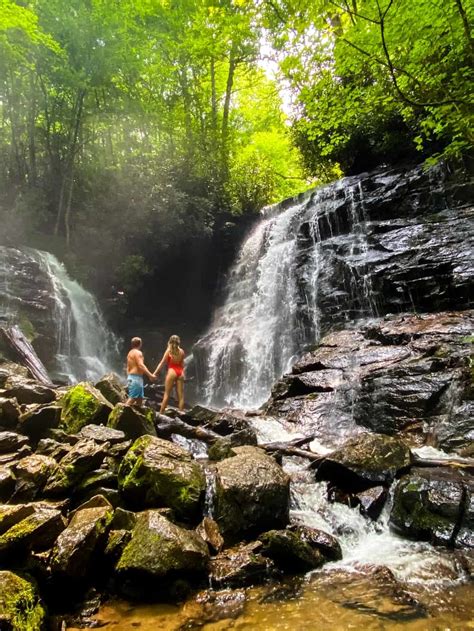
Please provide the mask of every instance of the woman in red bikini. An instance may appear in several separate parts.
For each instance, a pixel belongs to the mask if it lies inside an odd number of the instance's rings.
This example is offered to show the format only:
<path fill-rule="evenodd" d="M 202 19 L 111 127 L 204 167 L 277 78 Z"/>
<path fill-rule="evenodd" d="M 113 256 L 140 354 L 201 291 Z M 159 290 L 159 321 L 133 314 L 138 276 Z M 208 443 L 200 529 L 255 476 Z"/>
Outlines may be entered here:
<path fill-rule="evenodd" d="M 164 413 L 168 403 L 169 397 L 174 386 L 176 386 L 177 397 L 178 401 L 178 406 L 180 410 L 184 410 L 184 359 L 185 353 L 180 347 L 180 338 L 176 335 L 172 335 L 169 339 L 167 348 L 162 359 L 156 368 L 153 374 L 156 376 L 167 362 L 168 368 L 165 383 L 165 392 L 160 409 L 160 413 Z"/>

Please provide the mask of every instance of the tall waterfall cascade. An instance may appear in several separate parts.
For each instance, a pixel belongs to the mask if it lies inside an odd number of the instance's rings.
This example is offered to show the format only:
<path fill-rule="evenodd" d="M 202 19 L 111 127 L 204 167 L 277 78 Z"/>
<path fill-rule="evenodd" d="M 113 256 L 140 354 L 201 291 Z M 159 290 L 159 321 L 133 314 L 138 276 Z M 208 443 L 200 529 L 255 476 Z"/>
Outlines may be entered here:
<path fill-rule="evenodd" d="M 458 248 L 465 237 L 468 218 L 465 208 L 454 192 L 451 199 L 444 172 L 440 167 L 427 172 L 417 168 L 347 178 L 264 210 L 260 219 L 242 245 L 228 276 L 224 303 L 216 310 L 210 330 L 199 340 L 194 349 L 198 387 L 202 403 L 218 406 L 258 407 L 268 398 L 272 384 L 292 366 L 297 354 L 314 346 L 325 331 L 352 321 L 403 311 L 428 311 L 467 304 L 468 248 Z M 440 246 L 436 252 L 433 248 L 435 241 Z"/>
<path fill-rule="evenodd" d="M 51 253 L 27 248 L 20 249 L 0 247 L 0 322 L 4 324 L 19 324 L 32 339 L 33 345 L 53 376 L 73 382 L 85 379 L 94 381 L 117 366 L 117 341 L 107 325 L 96 299 L 76 281 L 70 278 L 63 264 Z"/>

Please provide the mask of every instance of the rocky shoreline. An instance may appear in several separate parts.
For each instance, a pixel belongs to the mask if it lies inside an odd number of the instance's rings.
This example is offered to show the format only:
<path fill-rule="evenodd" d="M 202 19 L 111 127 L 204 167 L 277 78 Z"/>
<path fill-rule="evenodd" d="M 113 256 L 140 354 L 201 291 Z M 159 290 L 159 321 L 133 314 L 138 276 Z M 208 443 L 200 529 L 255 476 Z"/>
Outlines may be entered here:
<path fill-rule="evenodd" d="M 139 411 L 123 405 L 125 394 L 118 378 L 110 374 L 95 385 L 84 383 L 71 387 L 50 388 L 33 381 L 23 367 L 5 361 L 0 367 L 0 628 L 26 630 L 47 628 L 60 629 L 93 589 L 98 600 L 115 594 L 130 599 L 178 601 L 194 590 L 210 584 L 215 589 L 253 585 L 305 572 L 342 557 L 338 538 L 290 516 L 292 480 L 282 464 L 289 457 L 311 469 L 314 479 L 327 481 L 327 499 L 356 507 L 369 520 L 377 520 L 391 492 L 390 526 L 398 534 L 455 550 L 468 578 L 474 565 L 474 467 L 473 310 L 424 315 L 404 315 L 366 322 L 325 336 L 316 349 L 304 355 L 274 387 L 270 401 L 253 414 L 235 410 L 212 411 L 198 406 L 182 414 L 159 415 L 152 405 Z M 257 432 L 276 419 L 301 433 L 297 441 L 274 443 L 257 441 Z M 428 444 L 447 454 L 432 460 L 418 456 L 415 449 Z M 190 437 L 201 441 L 201 450 L 207 445 L 208 458 L 195 458 Z M 334 418 L 332 434 L 321 421 Z M 90 607 L 81 622 L 86 626 Z M 325 451 L 318 449 L 323 442 L 330 448 Z"/>

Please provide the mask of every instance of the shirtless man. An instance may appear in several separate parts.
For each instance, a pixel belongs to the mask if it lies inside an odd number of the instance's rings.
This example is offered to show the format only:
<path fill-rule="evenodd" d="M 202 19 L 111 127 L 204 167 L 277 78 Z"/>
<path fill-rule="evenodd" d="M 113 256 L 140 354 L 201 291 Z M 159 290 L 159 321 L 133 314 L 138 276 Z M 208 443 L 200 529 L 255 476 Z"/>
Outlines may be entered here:
<path fill-rule="evenodd" d="M 149 371 L 144 363 L 143 354 L 141 350 L 142 340 L 138 336 L 131 339 L 131 349 L 127 356 L 127 381 L 129 398 L 126 403 L 128 405 L 135 405 L 142 406 L 144 395 L 144 383 L 143 376 L 145 375 L 152 381 L 156 380 L 155 375 Z"/>

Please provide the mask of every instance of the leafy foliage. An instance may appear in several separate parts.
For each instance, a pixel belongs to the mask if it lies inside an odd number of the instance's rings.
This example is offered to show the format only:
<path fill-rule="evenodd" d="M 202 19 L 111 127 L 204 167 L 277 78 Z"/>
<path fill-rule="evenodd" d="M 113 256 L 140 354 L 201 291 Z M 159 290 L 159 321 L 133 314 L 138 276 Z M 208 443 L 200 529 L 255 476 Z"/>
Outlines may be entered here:
<path fill-rule="evenodd" d="M 415 148 L 432 161 L 444 157 L 458 157 L 472 146 L 472 98 L 474 47 L 471 31 L 473 5 L 460 0 L 369 0 L 313 1 L 273 0 L 267 4 L 266 18 L 276 46 L 280 50 L 282 71 L 298 94 L 299 111 L 294 124 L 295 141 L 303 150 L 308 168 L 314 172 L 318 165 L 340 163 L 345 172 L 361 170 L 382 162 L 415 157 Z"/>

